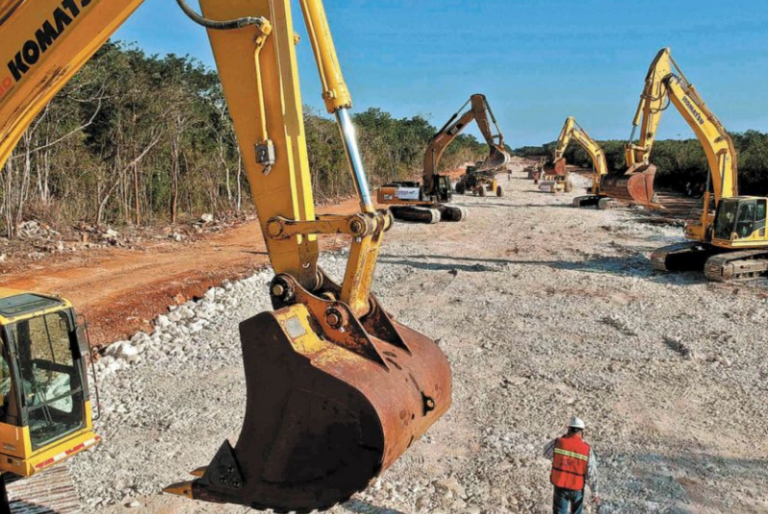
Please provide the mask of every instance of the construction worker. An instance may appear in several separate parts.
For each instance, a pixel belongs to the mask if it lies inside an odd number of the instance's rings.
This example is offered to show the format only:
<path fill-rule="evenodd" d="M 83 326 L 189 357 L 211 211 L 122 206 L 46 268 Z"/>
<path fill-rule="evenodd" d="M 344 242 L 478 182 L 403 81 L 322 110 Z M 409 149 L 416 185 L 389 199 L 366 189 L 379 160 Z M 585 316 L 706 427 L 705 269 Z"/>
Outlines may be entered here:
<path fill-rule="evenodd" d="M 597 461 L 590 445 L 583 441 L 583 433 L 586 427 L 582 419 L 575 417 L 570 420 L 567 434 L 548 443 L 545 447 L 543 453 L 544 457 L 552 461 L 551 482 L 554 486 L 553 509 L 553 514 L 568 514 L 570 506 L 570 514 L 583 514 L 584 493 L 585 485 L 589 485 L 594 503 L 599 503 L 600 499 L 598 495 L 598 474 Z"/>

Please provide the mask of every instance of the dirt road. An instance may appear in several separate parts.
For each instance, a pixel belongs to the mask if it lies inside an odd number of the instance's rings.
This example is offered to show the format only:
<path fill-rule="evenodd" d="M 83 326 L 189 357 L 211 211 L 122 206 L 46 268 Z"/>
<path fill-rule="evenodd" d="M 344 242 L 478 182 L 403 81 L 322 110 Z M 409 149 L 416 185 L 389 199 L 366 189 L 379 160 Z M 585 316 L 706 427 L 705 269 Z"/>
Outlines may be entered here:
<path fill-rule="evenodd" d="M 100 345 L 127 337 L 140 330 L 150 330 L 152 321 L 158 315 L 167 311 L 168 305 L 179 304 L 202 295 L 210 288 L 221 284 L 224 280 L 243 278 L 270 264 L 258 221 L 250 221 L 225 232 L 207 236 L 192 243 L 152 242 L 142 250 L 118 248 L 75 254 L 53 262 L 42 261 L 20 271 L 3 274 L 0 278 L 0 287 L 37 291 L 64 296 L 73 302 L 77 309 L 88 317 L 94 343 Z M 355 211 L 356 202 L 347 200 L 332 208 L 343 213 Z M 343 238 L 330 237 L 324 241 L 323 248 L 330 249 L 343 245 Z M 331 207 L 324 207 L 319 210 L 325 213 Z"/>
<path fill-rule="evenodd" d="M 648 255 L 653 248 L 679 240 L 682 229 L 644 223 L 633 210 L 573 210 L 569 195 L 556 196 L 540 193 L 518 173 L 504 188 L 511 192 L 504 198 L 465 198 L 458 201 L 471 210 L 468 223 L 427 226 L 399 224 L 390 234 L 377 272 L 376 293 L 399 320 L 439 341 L 451 361 L 455 386 L 453 407 L 443 419 L 375 484 L 348 504 L 333 509 L 332 514 L 547 513 L 550 509 L 549 463 L 539 456 L 546 441 L 561 434 L 570 415 L 581 415 L 588 423 L 587 437 L 600 458 L 602 513 L 768 514 L 768 413 L 768 354 L 764 326 L 768 313 L 768 282 L 732 285 L 711 284 L 696 274 L 672 275 L 651 271 Z M 248 509 L 199 504 L 158 494 L 162 486 L 187 477 L 187 472 L 208 462 L 225 437 L 237 438 L 244 408 L 244 389 L 236 323 L 268 307 L 268 272 L 214 291 L 198 304 L 184 305 L 159 322 L 155 334 L 134 337 L 142 361 L 116 370 L 103 366 L 100 376 L 105 414 L 97 426 L 106 439 L 101 447 L 70 462 L 86 512 L 121 513 L 132 502 L 142 513 L 246 513 Z M 343 255 L 326 255 L 322 265 L 337 276 L 342 271 Z"/>

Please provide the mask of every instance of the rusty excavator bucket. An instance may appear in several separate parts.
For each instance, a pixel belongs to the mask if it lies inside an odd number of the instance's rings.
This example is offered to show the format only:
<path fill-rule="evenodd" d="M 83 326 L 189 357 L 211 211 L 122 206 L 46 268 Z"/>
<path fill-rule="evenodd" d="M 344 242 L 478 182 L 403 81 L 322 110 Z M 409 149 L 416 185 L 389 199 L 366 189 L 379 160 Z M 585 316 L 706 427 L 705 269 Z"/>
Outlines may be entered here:
<path fill-rule="evenodd" d="M 337 300 L 341 288 L 325 277 L 321 291 L 308 293 L 289 275 L 276 276 L 272 288 L 275 311 L 262 313 L 240 325 L 247 394 L 247 405 L 241 434 L 235 447 L 225 440 L 210 465 L 192 473 L 199 479 L 169 487 L 166 491 L 209 502 L 241 504 L 256 509 L 272 509 L 277 512 L 325 510 L 366 488 L 373 479 L 386 469 L 450 407 L 451 381 L 447 358 L 432 340 L 392 320 L 372 296 L 370 313 L 358 320 L 347 305 Z"/>
<path fill-rule="evenodd" d="M 604 195 L 626 202 L 642 205 L 653 208 L 659 208 L 660 206 L 656 200 L 654 188 L 654 181 L 657 169 L 654 165 L 648 164 L 635 164 L 624 175 L 604 175 L 601 181 L 600 192 Z"/>
<path fill-rule="evenodd" d="M 560 158 L 553 162 L 547 162 L 543 167 L 544 175 L 551 176 L 556 176 L 565 177 L 567 174 L 566 166 L 566 162 L 565 158 Z"/>

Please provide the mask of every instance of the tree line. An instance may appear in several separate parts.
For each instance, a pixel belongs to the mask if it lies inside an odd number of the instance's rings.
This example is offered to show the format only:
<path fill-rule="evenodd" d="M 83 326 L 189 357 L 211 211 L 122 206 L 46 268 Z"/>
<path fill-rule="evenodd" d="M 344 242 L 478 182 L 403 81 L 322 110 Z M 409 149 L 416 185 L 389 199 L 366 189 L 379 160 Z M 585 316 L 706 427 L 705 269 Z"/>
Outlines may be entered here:
<path fill-rule="evenodd" d="M 0 191 L 5 236 L 13 237 L 23 220 L 36 219 L 61 227 L 82 221 L 99 225 L 171 223 L 204 213 L 216 214 L 252 208 L 248 186 L 232 125 L 217 73 L 189 57 L 148 55 L 133 45 L 111 41 L 78 73 L 32 123 L 1 172 Z M 426 145 L 437 129 L 423 116 L 398 119 L 378 108 L 354 115 L 364 159 L 373 187 L 392 180 L 418 177 Z M 331 199 L 354 193 L 338 129 L 332 120 L 306 108 L 305 121 L 313 187 L 319 199 Z M 450 167 L 481 157 L 488 148 L 472 136 L 462 135 L 448 148 L 441 166 Z"/>
<path fill-rule="evenodd" d="M 658 167 L 656 182 L 657 187 L 684 192 L 688 183 L 695 187 L 706 184 L 709 168 L 702 146 L 695 138 L 684 140 L 662 140 L 655 143 L 650 162 Z M 768 134 L 752 130 L 741 133 L 731 134 L 738 155 L 739 183 L 740 194 L 764 196 L 768 196 Z M 625 141 L 616 140 L 598 141 L 605 153 L 609 169 L 613 172 L 621 172 L 626 171 L 624 152 Z M 564 154 L 568 163 L 586 168 L 592 168 L 591 160 L 586 152 L 576 143 L 572 143 Z M 551 158 L 554 152 L 556 141 L 540 146 L 530 146 L 517 149 L 515 153 L 523 157 L 538 158 Z"/>

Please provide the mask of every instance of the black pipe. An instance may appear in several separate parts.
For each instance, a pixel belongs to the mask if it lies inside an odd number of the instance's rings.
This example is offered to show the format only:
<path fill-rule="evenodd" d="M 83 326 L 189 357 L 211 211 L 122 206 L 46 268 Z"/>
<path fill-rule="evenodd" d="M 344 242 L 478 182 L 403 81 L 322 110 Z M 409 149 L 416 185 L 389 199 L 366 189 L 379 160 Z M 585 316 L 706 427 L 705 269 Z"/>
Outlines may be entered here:
<path fill-rule="evenodd" d="M 265 19 L 261 17 L 245 17 L 232 20 L 227 20 L 221 21 L 215 20 L 211 20 L 199 14 L 190 7 L 185 0 L 177 0 L 177 2 L 185 14 L 196 23 L 208 29 L 219 30 L 227 30 L 240 29 L 251 25 L 259 26 L 263 25 Z"/>

